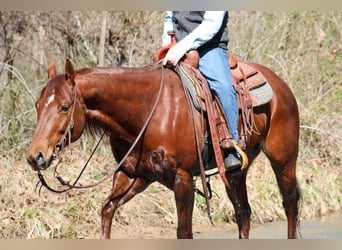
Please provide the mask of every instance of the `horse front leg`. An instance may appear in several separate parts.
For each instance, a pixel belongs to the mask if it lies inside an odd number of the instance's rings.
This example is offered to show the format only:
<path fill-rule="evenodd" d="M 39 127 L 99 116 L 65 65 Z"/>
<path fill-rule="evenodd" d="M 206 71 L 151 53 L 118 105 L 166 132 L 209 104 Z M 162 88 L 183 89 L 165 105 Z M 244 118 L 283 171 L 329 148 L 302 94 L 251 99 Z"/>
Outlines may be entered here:
<path fill-rule="evenodd" d="M 194 193 L 192 177 L 189 173 L 183 170 L 179 169 L 176 174 L 173 191 L 174 191 L 177 211 L 178 219 L 177 238 L 186 238 L 191 239 L 193 238 L 192 227 L 192 220 L 194 201 Z"/>
<path fill-rule="evenodd" d="M 246 172 L 238 175 L 232 176 L 226 175 L 228 180 L 230 184 L 230 188 L 226 187 L 226 191 L 233 205 L 236 219 L 239 231 L 239 239 L 249 239 L 250 224 L 251 210 L 248 200 L 246 184 Z"/>
<path fill-rule="evenodd" d="M 111 234 L 112 219 L 117 208 L 125 203 L 135 196 L 136 194 L 141 192 L 146 189 L 149 184 L 144 179 L 136 178 L 137 179 L 129 178 L 124 172 L 120 171 L 114 175 L 113 182 L 113 186 L 110 194 L 105 201 L 102 209 L 101 216 L 101 239 L 109 239 Z"/>

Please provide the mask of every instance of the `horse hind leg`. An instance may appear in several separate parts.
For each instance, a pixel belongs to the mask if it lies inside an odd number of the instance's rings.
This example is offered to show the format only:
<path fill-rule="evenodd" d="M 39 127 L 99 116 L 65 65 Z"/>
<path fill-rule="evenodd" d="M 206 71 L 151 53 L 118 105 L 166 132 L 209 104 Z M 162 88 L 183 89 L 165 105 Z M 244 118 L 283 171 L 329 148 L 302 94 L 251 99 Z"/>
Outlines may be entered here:
<path fill-rule="evenodd" d="M 287 218 L 288 226 L 288 238 L 291 239 L 297 238 L 297 232 L 299 224 L 299 209 L 301 198 L 301 194 L 300 189 L 297 182 L 295 170 L 296 166 L 295 160 L 285 163 L 281 163 L 277 161 L 271 161 L 272 167 L 275 173 L 280 192 L 282 196 L 283 204 Z"/>
<path fill-rule="evenodd" d="M 237 175 L 231 175 L 228 173 L 226 173 L 227 180 L 229 180 L 230 188 L 226 187 L 226 192 L 233 205 L 234 208 L 236 221 L 238 226 L 239 234 L 240 239 L 249 239 L 250 225 L 251 209 L 248 200 L 247 190 L 246 183 L 247 172 L 249 167 L 260 152 L 261 150 L 258 144 L 251 148 L 246 152 L 248 156 L 249 164 L 244 172 Z"/>
<path fill-rule="evenodd" d="M 249 237 L 250 225 L 251 209 L 248 201 L 246 183 L 246 172 L 241 174 L 232 176 L 227 175 L 227 179 L 230 185 L 230 188 L 226 187 L 226 191 L 228 196 L 232 203 L 234 208 L 236 220 L 238 226 L 239 234 L 239 239 L 248 239 Z"/>
<path fill-rule="evenodd" d="M 129 178 L 124 172 L 120 171 L 115 174 L 113 181 L 113 186 L 110 194 L 105 201 L 102 208 L 101 217 L 101 239 L 109 239 L 111 234 L 112 219 L 117 208 L 133 198 L 136 194 L 141 192 L 146 189 L 149 184 L 145 180 L 140 178 L 135 179 Z"/>
<path fill-rule="evenodd" d="M 296 173 L 296 164 L 298 152 L 298 144 L 293 139 L 292 141 L 287 138 L 274 138 L 266 140 L 264 152 L 269 159 L 271 163 L 272 168 L 276 176 L 277 183 L 282 197 L 283 202 L 283 206 L 287 217 L 288 225 L 288 239 L 297 238 L 297 227 L 299 224 L 299 209 L 301 198 L 301 194 L 300 189 L 297 182 Z M 276 141 L 281 141 L 284 143 L 273 143 Z M 286 141 L 288 143 L 286 146 Z"/>

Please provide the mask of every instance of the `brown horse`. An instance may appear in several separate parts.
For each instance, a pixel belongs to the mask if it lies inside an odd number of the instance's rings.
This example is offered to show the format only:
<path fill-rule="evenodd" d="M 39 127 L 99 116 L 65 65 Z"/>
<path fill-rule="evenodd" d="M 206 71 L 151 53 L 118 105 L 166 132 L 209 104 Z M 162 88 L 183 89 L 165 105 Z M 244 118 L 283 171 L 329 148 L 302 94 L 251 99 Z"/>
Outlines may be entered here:
<path fill-rule="evenodd" d="M 199 146 L 203 149 L 205 128 L 201 126 L 203 119 L 199 112 L 194 114 L 195 124 L 192 117 L 180 79 L 173 70 L 154 64 L 139 68 L 110 67 L 104 68 L 87 68 L 75 70 L 71 62 L 67 59 L 64 74 L 57 75 L 55 63 L 50 65 L 48 71 L 48 81 L 36 104 L 38 117 L 37 126 L 28 151 L 28 162 L 34 170 L 44 170 L 49 166 L 58 153 L 65 145 L 78 139 L 86 128 L 104 131 L 110 136 L 110 143 L 114 157 L 119 161 L 123 158 L 143 128 L 148 116 L 153 114 L 142 135 L 122 165 L 114 174 L 112 189 L 102 208 L 102 231 L 101 238 L 110 238 L 113 215 L 118 207 L 131 199 L 137 194 L 143 191 L 153 182 L 158 181 L 174 192 L 178 218 L 177 238 L 192 238 L 192 218 L 194 202 L 194 194 L 193 177 L 199 167 L 195 139 L 195 127 L 202 136 L 199 140 Z M 296 178 L 296 161 L 298 153 L 299 119 L 296 100 L 287 84 L 269 69 L 260 65 L 254 65 L 263 73 L 272 87 L 274 95 L 270 103 L 254 109 L 255 125 L 260 134 L 254 134 L 248 138 L 246 151 L 250 165 L 262 149 L 271 162 L 283 200 L 283 204 L 288 221 L 288 238 L 296 238 L 297 232 L 300 192 Z M 247 197 L 246 182 L 247 168 L 242 173 L 232 176 L 226 174 L 230 187 L 225 188 L 234 207 L 239 231 L 239 238 L 249 238 L 251 209 Z M 155 110 L 151 112 L 156 103 Z"/>

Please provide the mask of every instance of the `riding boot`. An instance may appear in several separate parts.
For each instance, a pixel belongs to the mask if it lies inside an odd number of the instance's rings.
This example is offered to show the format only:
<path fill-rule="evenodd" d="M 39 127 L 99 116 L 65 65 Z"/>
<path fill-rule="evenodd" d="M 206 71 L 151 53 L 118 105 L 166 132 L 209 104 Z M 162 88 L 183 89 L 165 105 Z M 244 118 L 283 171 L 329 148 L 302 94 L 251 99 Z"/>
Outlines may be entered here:
<path fill-rule="evenodd" d="M 230 149 L 230 150 L 225 151 L 224 157 L 224 161 L 226 172 L 230 173 L 233 172 L 241 171 L 242 162 L 240 154 L 234 149 Z"/>

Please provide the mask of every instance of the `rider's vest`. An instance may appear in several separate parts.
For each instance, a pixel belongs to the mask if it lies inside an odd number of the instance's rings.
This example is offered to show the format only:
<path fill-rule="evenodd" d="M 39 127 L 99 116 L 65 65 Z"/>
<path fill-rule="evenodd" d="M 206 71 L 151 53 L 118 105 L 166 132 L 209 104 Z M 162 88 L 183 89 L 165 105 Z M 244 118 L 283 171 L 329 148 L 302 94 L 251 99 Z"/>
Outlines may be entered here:
<path fill-rule="evenodd" d="M 205 11 L 173 11 L 173 17 L 175 18 L 174 27 L 176 37 L 177 41 L 182 40 L 186 35 L 190 33 L 202 22 L 204 18 L 203 18 Z M 227 49 L 228 37 L 228 30 L 227 26 L 228 18 L 228 12 L 226 12 L 220 29 L 214 37 L 209 41 L 197 49 L 200 50 L 204 49 L 208 47 L 219 47 Z"/>

